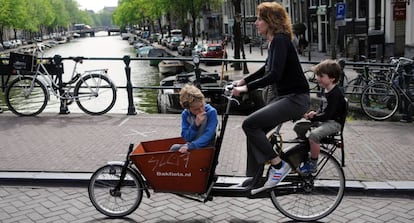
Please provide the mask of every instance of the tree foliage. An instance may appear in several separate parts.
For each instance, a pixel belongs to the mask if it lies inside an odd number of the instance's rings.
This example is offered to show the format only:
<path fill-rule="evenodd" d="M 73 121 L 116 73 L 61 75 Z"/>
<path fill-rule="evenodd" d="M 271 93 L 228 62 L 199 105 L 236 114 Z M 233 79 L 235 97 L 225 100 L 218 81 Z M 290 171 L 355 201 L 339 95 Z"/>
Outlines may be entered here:
<path fill-rule="evenodd" d="M 76 0 L 0 0 L 0 37 L 2 42 L 3 34 L 5 30 L 21 30 L 30 33 L 38 33 L 42 34 L 43 31 L 56 31 L 68 29 L 72 24 L 79 23 L 85 23 L 93 26 L 96 24 L 102 24 L 101 20 L 105 17 L 107 25 L 108 23 L 106 18 L 112 16 L 107 14 L 103 16 L 91 14 L 87 11 L 79 10 L 79 6 Z"/>
<path fill-rule="evenodd" d="M 167 25 L 170 30 L 172 28 L 170 19 L 173 19 L 178 26 L 174 28 L 178 28 L 184 31 L 184 33 L 188 32 L 188 26 L 191 25 L 193 30 L 192 35 L 194 42 L 197 31 L 196 26 L 196 19 L 201 17 L 203 12 L 207 7 L 207 6 L 215 8 L 220 7 L 223 0 L 120 0 L 119 5 L 114 14 L 114 23 L 122 27 L 125 27 L 129 25 L 150 26 L 155 23 L 158 23 L 158 29 L 169 33 L 169 30 L 164 30 L 161 26 L 161 19 L 164 15 L 167 19 Z M 192 24 L 188 24 L 190 20 Z"/>

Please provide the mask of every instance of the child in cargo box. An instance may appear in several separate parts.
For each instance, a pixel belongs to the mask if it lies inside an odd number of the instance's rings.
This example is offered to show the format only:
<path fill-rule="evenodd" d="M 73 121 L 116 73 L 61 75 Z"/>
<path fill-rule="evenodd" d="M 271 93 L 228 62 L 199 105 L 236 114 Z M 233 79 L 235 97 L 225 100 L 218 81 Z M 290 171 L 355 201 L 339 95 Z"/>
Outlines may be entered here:
<path fill-rule="evenodd" d="M 186 143 L 184 144 L 175 144 L 171 146 L 170 151 L 178 151 L 182 153 L 185 153 L 195 149 L 203 148 L 209 146 L 213 146 L 218 122 L 217 113 L 216 109 L 210 105 L 205 103 L 205 98 L 202 92 L 195 85 L 185 85 L 180 92 L 180 104 L 184 109 L 182 113 L 181 132 L 181 136 L 185 139 Z"/>

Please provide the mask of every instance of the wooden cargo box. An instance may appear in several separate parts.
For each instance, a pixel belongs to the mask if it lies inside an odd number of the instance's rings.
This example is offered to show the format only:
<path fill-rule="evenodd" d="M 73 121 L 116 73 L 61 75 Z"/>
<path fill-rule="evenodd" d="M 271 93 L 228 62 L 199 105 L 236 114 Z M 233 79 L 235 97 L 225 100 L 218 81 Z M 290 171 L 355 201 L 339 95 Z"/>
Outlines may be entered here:
<path fill-rule="evenodd" d="M 203 193 L 207 191 L 208 181 L 214 154 L 214 148 L 212 147 L 197 149 L 185 154 L 178 152 L 170 152 L 169 150 L 172 144 L 183 144 L 186 142 L 181 138 L 169 138 L 159 140 L 140 142 L 130 156 L 131 160 L 143 175 L 154 191 L 163 192 L 199 193 Z"/>

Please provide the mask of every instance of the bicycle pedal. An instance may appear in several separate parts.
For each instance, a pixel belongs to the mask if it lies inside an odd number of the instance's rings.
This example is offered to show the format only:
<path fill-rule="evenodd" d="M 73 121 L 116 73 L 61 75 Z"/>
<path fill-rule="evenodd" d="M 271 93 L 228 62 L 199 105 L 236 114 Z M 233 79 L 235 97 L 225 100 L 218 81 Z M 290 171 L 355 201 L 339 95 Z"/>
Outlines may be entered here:
<path fill-rule="evenodd" d="M 254 195 L 266 190 L 270 188 L 264 187 L 259 187 L 261 188 L 253 189 L 251 191 L 251 195 Z"/>

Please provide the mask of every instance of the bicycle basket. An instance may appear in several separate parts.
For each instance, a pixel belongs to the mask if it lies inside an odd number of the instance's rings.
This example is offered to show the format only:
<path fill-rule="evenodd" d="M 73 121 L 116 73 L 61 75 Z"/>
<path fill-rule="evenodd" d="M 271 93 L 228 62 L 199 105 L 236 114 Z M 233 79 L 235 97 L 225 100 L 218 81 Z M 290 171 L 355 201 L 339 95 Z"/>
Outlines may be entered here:
<path fill-rule="evenodd" d="M 35 64 L 35 57 L 31 55 L 23 54 L 16 53 L 10 52 L 9 63 L 13 68 L 14 69 L 19 70 L 32 71 L 33 67 Z"/>

